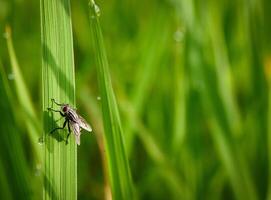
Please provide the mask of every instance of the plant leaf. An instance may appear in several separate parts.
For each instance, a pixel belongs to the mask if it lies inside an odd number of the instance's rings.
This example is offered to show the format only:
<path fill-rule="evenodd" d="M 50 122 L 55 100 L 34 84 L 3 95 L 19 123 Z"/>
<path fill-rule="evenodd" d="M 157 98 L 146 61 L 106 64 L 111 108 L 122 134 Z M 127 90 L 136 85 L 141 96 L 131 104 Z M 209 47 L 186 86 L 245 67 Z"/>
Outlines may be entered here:
<path fill-rule="evenodd" d="M 70 137 L 68 145 L 65 144 L 66 137 L 68 132 L 66 129 L 50 134 L 50 131 L 55 128 L 63 126 L 63 120 L 60 120 L 57 124 L 56 122 L 61 116 L 57 113 L 48 112 L 47 108 L 52 106 L 51 98 L 53 98 L 58 102 L 63 103 L 67 103 L 75 107 L 75 89 L 73 45 L 71 19 L 70 0 L 40 0 L 41 12 L 41 29 L 42 51 L 42 86 L 43 108 L 43 113 L 45 141 L 44 155 L 45 159 L 44 172 L 44 199 L 77 199 L 77 149 L 73 135 Z M 59 109 L 55 104 L 54 109 Z"/>
<path fill-rule="evenodd" d="M 103 119 L 103 123 L 105 134 L 105 141 L 106 155 L 108 163 L 109 174 L 111 187 L 112 191 L 112 195 L 113 199 L 133 199 L 133 194 L 132 181 L 130 173 L 129 165 L 126 153 L 124 142 L 124 138 L 117 104 L 112 86 L 111 81 L 106 53 L 101 30 L 98 17 L 99 17 L 100 13 L 98 6 L 96 5 L 94 1 L 90 1 L 90 14 L 91 26 L 93 37 L 93 43 L 96 53 L 97 68 L 98 74 L 99 87 L 101 95 L 102 109 Z"/>

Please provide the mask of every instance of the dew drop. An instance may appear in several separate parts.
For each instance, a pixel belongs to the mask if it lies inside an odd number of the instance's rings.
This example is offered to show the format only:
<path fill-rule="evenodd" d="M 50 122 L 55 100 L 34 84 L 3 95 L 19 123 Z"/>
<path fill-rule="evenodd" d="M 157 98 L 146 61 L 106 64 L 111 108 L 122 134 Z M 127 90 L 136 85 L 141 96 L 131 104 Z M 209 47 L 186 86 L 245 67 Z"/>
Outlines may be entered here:
<path fill-rule="evenodd" d="M 97 100 L 100 101 L 101 99 L 101 97 L 99 96 L 97 96 Z"/>
<path fill-rule="evenodd" d="M 35 176 L 40 176 L 41 174 L 42 164 L 41 163 L 37 163 L 35 169 Z"/>
<path fill-rule="evenodd" d="M 38 144 L 41 145 L 43 145 L 44 141 L 44 138 L 42 137 L 41 136 L 38 140 Z"/>
<path fill-rule="evenodd" d="M 94 6 L 95 12 L 98 17 L 100 16 L 100 9 L 95 3 Z"/>
<path fill-rule="evenodd" d="M 36 168 L 36 169 L 40 170 L 42 166 L 41 163 L 37 163 Z"/>
<path fill-rule="evenodd" d="M 177 32 L 176 30 L 173 36 L 174 40 L 177 42 L 181 42 L 183 40 L 184 36 L 184 35 L 183 31 L 182 31 L 178 29 Z"/>
<path fill-rule="evenodd" d="M 93 20 L 95 17 L 99 17 L 101 12 L 100 13 L 100 9 L 99 6 L 93 1 L 95 0 L 91 0 L 90 5 L 93 7 L 95 14 L 94 13 L 91 17 Z"/>

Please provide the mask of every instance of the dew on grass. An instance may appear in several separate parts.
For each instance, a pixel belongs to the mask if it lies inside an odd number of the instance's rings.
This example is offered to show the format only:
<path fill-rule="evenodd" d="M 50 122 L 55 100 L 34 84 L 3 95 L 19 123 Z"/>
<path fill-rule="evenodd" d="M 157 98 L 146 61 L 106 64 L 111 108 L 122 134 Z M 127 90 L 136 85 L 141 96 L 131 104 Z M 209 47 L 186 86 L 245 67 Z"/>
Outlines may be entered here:
<path fill-rule="evenodd" d="M 42 165 L 41 163 L 37 163 L 35 169 L 35 176 L 39 176 L 43 173 L 41 173 Z"/>
<path fill-rule="evenodd" d="M 38 140 L 38 144 L 41 145 L 45 144 L 44 143 L 44 138 L 42 137 L 41 136 Z"/>
<path fill-rule="evenodd" d="M 96 5 L 98 4 L 94 4 L 94 6 L 95 12 L 98 17 L 100 16 L 100 8 Z"/>
<path fill-rule="evenodd" d="M 95 17 L 99 17 L 101 12 L 100 13 L 100 9 L 99 6 L 93 1 L 95 0 L 92 0 L 90 3 L 90 5 L 94 7 L 95 15 L 94 13 L 91 17 L 93 20 Z"/>
<path fill-rule="evenodd" d="M 184 36 L 183 30 L 182 32 L 179 28 L 177 31 L 176 30 L 173 36 L 173 39 L 177 42 L 181 42 L 183 40 Z"/>

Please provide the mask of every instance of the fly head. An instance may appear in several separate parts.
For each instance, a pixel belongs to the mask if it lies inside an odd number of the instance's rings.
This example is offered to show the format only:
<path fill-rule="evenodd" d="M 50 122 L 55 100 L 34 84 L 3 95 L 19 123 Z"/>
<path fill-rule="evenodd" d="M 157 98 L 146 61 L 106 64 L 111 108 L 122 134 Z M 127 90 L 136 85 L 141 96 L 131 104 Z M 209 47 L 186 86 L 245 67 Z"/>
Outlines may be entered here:
<path fill-rule="evenodd" d="M 67 113 L 70 109 L 69 105 L 67 104 L 66 104 L 62 106 L 62 111 L 65 113 Z"/>

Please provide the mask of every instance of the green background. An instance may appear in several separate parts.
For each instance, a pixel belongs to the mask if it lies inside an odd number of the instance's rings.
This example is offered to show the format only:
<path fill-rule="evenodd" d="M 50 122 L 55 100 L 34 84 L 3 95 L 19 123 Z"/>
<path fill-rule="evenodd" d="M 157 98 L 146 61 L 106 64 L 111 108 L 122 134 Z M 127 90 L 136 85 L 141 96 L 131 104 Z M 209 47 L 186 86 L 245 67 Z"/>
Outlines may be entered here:
<path fill-rule="evenodd" d="M 126 150 L 129 161 L 135 195 L 139 199 L 271 199 L 271 36 L 271 3 L 267 0 L 208 0 L 204 1 L 164 0 L 135 1 L 114 0 L 112 1 L 96 1 L 100 9 L 100 22 L 103 33 L 113 87 L 120 112 Z M 0 199 L 18 199 L 30 194 L 32 199 L 41 199 L 42 188 L 39 180 L 42 175 L 40 162 L 36 161 L 33 149 L 43 148 L 42 143 L 30 141 L 27 124 L 34 122 L 30 117 L 26 117 L 18 99 L 14 81 L 17 77 L 13 75 L 4 32 L 6 24 L 11 27 L 14 47 L 19 65 L 40 125 L 42 121 L 41 92 L 41 47 L 40 12 L 39 0 L 0 0 L 0 136 Z M 93 126 L 93 134 L 83 133 L 78 151 L 78 199 L 105 199 L 108 194 L 108 183 L 106 177 L 102 137 L 103 133 L 100 101 L 95 64 L 95 50 L 91 38 L 91 29 L 88 14 L 88 2 L 84 0 L 72 0 L 71 4 L 75 63 L 76 99 L 78 112 Z M 38 132 L 39 138 L 43 134 Z"/>

